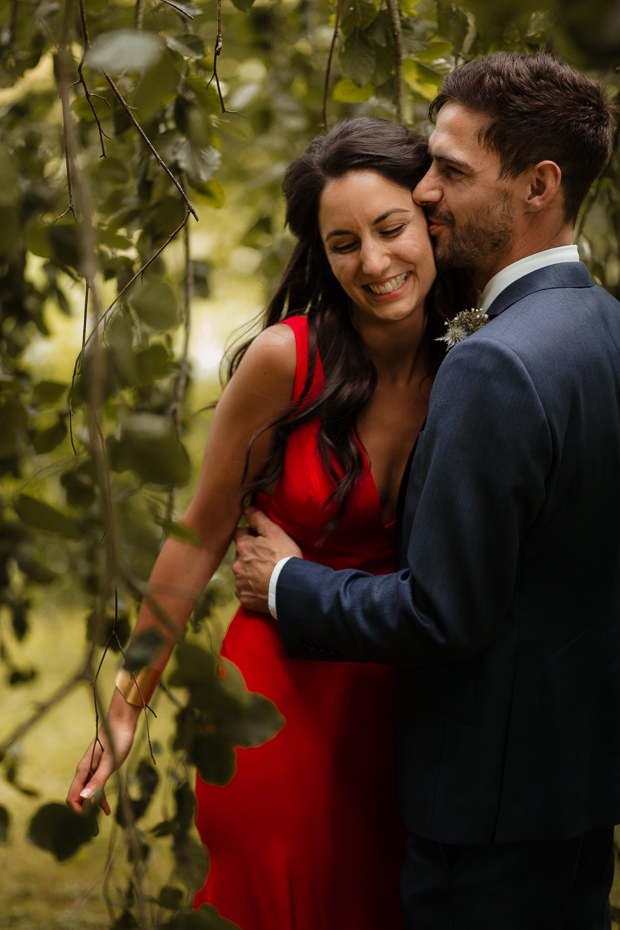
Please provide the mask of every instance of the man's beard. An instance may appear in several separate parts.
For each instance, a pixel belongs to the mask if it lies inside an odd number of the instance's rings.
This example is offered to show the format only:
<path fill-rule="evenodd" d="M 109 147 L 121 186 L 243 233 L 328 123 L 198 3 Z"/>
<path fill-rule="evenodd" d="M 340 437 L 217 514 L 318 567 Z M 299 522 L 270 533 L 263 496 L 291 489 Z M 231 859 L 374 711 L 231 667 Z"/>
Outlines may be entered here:
<path fill-rule="evenodd" d="M 514 212 L 509 192 L 502 192 L 499 203 L 487 206 L 457 225 L 451 212 L 429 212 L 432 219 L 445 224 L 443 234 L 444 240 L 440 241 L 439 236 L 433 238 L 436 265 L 438 269 L 459 268 L 477 269 L 485 266 L 490 258 L 496 259 L 510 249 L 514 234 Z"/>

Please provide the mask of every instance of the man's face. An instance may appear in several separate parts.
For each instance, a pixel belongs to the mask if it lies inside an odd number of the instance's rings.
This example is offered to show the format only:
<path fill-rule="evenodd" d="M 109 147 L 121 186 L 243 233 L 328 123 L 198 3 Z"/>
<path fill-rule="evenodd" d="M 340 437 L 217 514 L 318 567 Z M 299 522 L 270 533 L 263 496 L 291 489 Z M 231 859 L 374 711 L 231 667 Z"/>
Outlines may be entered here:
<path fill-rule="evenodd" d="M 507 263 L 504 259 L 514 242 L 516 213 L 514 180 L 499 178 L 500 166 L 499 156 L 479 142 L 479 135 L 486 125 L 486 116 L 457 104 L 446 104 L 439 112 L 435 128 L 429 142 L 433 163 L 428 172 L 413 191 L 413 199 L 424 207 L 429 221 L 429 229 L 434 245 L 437 268 L 471 268 L 487 279 Z"/>

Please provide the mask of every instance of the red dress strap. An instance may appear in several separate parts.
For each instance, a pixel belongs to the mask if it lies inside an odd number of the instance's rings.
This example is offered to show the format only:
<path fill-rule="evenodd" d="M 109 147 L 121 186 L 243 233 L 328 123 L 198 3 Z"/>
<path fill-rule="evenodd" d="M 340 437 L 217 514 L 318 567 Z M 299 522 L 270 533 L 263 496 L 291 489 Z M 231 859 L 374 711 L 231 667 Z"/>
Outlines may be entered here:
<path fill-rule="evenodd" d="M 283 322 L 292 328 L 295 336 L 297 357 L 293 398 L 293 404 L 297 401 L 301 395 L 306 384 L 309 365 L 309 348 L 308 325 L 307 317 L 299 315 L 287 318 Z M 311 399 L 315 399 L 323 387 L 324 383 L 324 374 L 317 348 L 315 368 L 312 383 L 302 406 L 306 405 Z"/>

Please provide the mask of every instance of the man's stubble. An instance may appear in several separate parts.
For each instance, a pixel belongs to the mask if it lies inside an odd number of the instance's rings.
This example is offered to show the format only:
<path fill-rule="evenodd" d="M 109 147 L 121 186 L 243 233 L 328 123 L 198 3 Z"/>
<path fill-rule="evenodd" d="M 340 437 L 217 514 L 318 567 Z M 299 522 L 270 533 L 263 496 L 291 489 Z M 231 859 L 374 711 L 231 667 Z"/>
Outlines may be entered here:
<path fill-rule="evenodd" d="M 446 224 L 443 230 L 443 241 L 438 237 L 434 240 L 436 265 L 439 270 L 453 268 L 468 268 L 475 271 L 484 269 L 490 262 L 495 263 L 499 257 L 509 252 L 514 238 L 514 220 L 515 214 L 510 191 L 506 190 L 501 192 L 496 202 L 484 206 L 466 220 L 456 223 L 453 215 L 449 212 L 432 212 L 432 217 Z"/>

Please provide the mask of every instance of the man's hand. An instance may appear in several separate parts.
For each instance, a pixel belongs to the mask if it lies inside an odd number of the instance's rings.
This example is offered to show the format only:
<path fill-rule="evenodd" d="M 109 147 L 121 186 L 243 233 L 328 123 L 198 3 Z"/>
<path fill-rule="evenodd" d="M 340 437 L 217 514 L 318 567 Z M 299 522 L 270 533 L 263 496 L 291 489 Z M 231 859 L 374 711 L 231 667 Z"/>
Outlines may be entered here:
<path fill-rule="evenodd" d="M 248 609 L 268 613 L 268 595 L 269 583 L 273 569 L 280 559 L 290 556 L 303 558 L 301 551 L 294 541 L 278 526 L 256 508 L 250 507 L 244 511 L 250 528 L 237 529 L 234 537 L 237 548 L 237 557 L 232 569 L 236 578 L 236 593 L 242 605 Z M 252 530 L 258 535 L 251 535 Z"/>

